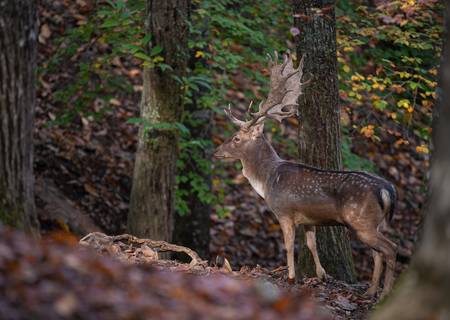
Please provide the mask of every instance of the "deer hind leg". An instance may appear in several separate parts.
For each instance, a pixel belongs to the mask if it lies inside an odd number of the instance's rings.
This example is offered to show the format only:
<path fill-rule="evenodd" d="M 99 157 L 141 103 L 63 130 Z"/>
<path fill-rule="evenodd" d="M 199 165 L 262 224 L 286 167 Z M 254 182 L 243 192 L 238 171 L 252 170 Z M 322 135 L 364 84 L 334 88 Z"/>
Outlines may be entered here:
<path fill-rule="evenodd" d="M 385 296 L 391 289 L 393 284 L 393 280 L 395 267 L 396 257 L 396 246 L 389 240 L 380 233 L 376 231 L 366 231 L 357 231 L 358 238 L 373 249 L 384 256 L 386 263 L 386 270 L 384 284 L 384 288 L 381 297 Z M 374 276 L 377 271 L 378 270 L 374 270 Z M 376 278 L 371 280 L 377 280 Z M 380 268 L 380 273 L 381 271 L 381 265 Z M 375 264 L 377 263 L 375 260 Z"/>
<path fill-rule="evenodd" d="M 288 274 L 288 281 L 291 285 L 295 283 L 295 273 L 294 252 L 295 230 L 295 225 L 293 221 L 289 219 L 280 219 L 279 222 L 283 233 L 285 246 L 287 254 Z"/>
<path fill-rule="evenodd" d="M 372 250 L 372 253 L 374 261 L 374 266 L 370 288 L 367 290 L 366 294 L 372 296 L 376 294 L 379 285 L 383 264 L 383 258 L 381 253 L 375 250 Z"/>
<path fill-rule="evenodd" d="M 388 252 L 385 256 L 386 260 L 386 269 L 384 283 L 384 288 L 381 297 L 383 297 L 387 294 L 389 293 L 392 288 L 394 280 L 394 276 L 396 261 L 397 250 L 397 246 L 391 241 L 383 235 L 381 234 L 380 233 L 380 237 L 384 243 L 384 244 L 388 249 L 389 247 Z"/>
<path fill-rule="evenodd" d="M 304 226 L 306 238 L 306 242 L 315 262 L 316 274 L 319 279 L 323 280 L 327 277 L 325 269 L 322 266 L 318 255 L 316 241 L 316 227 L 314 226 Z"/>

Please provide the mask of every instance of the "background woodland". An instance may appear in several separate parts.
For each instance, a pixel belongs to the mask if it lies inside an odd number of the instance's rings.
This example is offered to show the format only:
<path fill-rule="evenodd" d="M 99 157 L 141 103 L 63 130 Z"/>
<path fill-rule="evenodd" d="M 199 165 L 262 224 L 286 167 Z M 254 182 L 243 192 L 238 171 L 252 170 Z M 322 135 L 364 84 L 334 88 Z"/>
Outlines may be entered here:
<path fill-rule="evenodd" d="M 29 316 L 55 318 L 146 318 L 145 314 L 169 319 L 182 314 L 195 318 L 274 318 L 318 319 L 328 317 L 316 304 L 322 304 L 336 318 L 365 318 L 376 301 L 361 295 L 372 268 L 371 252 L 348 231 L 356 274 L 352 285 L 336 279 L 323 283 L 314 278 L 304 279 L 292 289 L 287 287 L 283 239 L 278 222 L 241 173 L 239 164 L 212 160 L 213 150 L 234 133 L 235 129 L 223 113 L 223 108 L 231 103 L 235 113 L 243 117 L 250 100 L 261 101 L 268 93 L 267 53 L 290 51 L 298 61 L 298 45 L 304 41 L 297 1 L 211 0 L 173 1 L 115 0 L 42 0 L 35 7 L 38 18 L 36 64 L 36 95 L 33 136 L 34 196 L 35 213 L 30 222 L 23 222 L 0 205 L 0 219 L 4 224 L 32 230 L 43 238 L 43 244 L 34 243 L 20 233 L 2 227 L 0 239 L 0 271 L 0 293 L 12 303 L 0 302 L 0 314 L 7 314 L 9 319 L 23 319 Z M 438 74 L 444 27 L 444 5 L 434 0 L 382 1 L 323 1 L 317 15 L 327 15 L 329 9 L 335 12 L 336 47 L 343 169 L 374 172 L 394 183 L 398 192 L 398 204 L 388 232 L 398 245 L 397 275 L 408 269 L 420 238 L 428 192 L 432 129 L 438 95 Z M 186 264 L 166 261 L 154 267 L 123 264 L 109 257 L 99 257 L 77 246 L 78 240 L 88 233 L 98 231 L 111 235 L 129 233 L 144 238 L 167 241 L 193 249 L 210 265 L 189 269 Z M 298 131 L 302 119 L 301 115 L 279 124 L 267 122 L 265 134 L 284 159 L 304 159 Z M 172 30 L 159 37 L 149 21 L 174 1 L 180 10 L 179 26 L 166 21 Z M 147 257 L 146 253 L 126 241 L 116 242 L 100 249 L 103 255 L 115 255 L 114 250 L 130 250 L 124 260 Z M 84 283 L 93 282 L 96 289 L 83 296 Z M 21 308 L 15 301 L 22 297 L 29 307 Z M 153 184 L 145 178 L 155 173 Z M 177 254 L 176 259 L 186 262 L 186 257 Z M 246 309 L 234 301 L 245 301 Z M 221 274 L 231 272 L 237 279 Z M 185 276 L 186 271 L 200 276 Z M 268 280 L 254 283 L 253 278 Z"/>

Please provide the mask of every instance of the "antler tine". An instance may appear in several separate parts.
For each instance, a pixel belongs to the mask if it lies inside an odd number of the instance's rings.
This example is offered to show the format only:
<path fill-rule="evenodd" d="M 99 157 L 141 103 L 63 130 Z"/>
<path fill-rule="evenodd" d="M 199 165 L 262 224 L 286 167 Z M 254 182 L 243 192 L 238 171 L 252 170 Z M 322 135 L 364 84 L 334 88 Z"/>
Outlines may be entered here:
<path fill-rule="evenodd" d="M 297 69 L 298 70 L 301 72 L 303 72 L 303 68 L 305 56 L 305 54 L 303 54 L 298 66 Z"/>
<path fill-rule="evenodd" d="M 273 59 L 272 61 L 272 57 L 269 53 L 267 54 L 269 62 L 268 65 L 269 63 L 269 67 L 272 67 L 274 63 Z"/>
<path fill-rule="evenodd" d="M 225 113 L 233 123 L 241 128 L 245 126 L 246 124 L 246 122 L 238 119 L 234 116 L 231 110 L 231 104 L 228 105 L 228 110 L 226 107 L 224 110 Z"/>
<path fill-rule="evenodd" d="M 283 53 L 283 61 L 281 69 L 281 73 L 283 73 L 289 61 L 289 53 L 285 53 L 284 55 Z"/>
<path fill-rule="evenodd" d="M 253 101 L 252 99 L 247 109 L 247 113 L 250 113 L 253 103 Z"/>

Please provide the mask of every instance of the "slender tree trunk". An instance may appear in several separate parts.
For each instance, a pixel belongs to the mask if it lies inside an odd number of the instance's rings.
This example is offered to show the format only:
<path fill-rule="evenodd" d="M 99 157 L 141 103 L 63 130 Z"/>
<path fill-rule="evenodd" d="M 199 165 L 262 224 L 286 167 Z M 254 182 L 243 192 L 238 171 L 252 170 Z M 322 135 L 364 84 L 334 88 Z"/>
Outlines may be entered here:
<path fill-rule="evenodd" d="M 35 73 L 37 45 L 36 2 L 32 0 L 17 0 L 13 1 L 0 1 L 0 221 L 38 235 L 38 223 L 35 211 L 34 198 L 33 155 L 33 120 L 35 104 Z"/>
<path fill-rule="evenodd" d="M 435 151 L 433 152 L 431 165 L 430 196 L 423 233 L 422 241 L 409 270 L 398 282 L 398 287 L 394 289 L 392 296 L 375 313 L 371 319 L 394 319 L 398 320 L 409 319 L 450 319 L 450 195 L 450 151 L 448 139 L 450 134 L 450 5 L 446 0 L 447 6 L 446 15 L 445 44 L 440 73 L 440 82 L 441 94 L 438 107 L 434 114 L 433 127 L 433 143 Z"/>
<path fill-rule="evenodd" d="M 304 74 L 312 77 L 299 101 L 300 118 L 299 137 L 299 153 L 301 162 L 321 168 L 336 169 L 342 169 L 341 150 L 341 133 L 339 116 L 337 70 L 336 39 L 334 1 L 330 0 L 294 0 L 293 4 L 296 17 L 295 23 L 300 32 L 297 41 L 297 54 L 299 58 L 305 53 Z M 343 227 L 317 227 L 317 234 L 318 251 L 323 266 L 327 272 L 334 277 L 349 282 L 355 281 L 355 274 L 347 230 Z M 301 247 L 299 258 L 300 273 L 310 276 L 315 276 L 315 269 L 313 259 L 307 247 L 303 229 L 300 233 L 300 241 Z"/>
<path fill-rule="evenodd" d="M 148 130 L 140 129 L 139 145 L 136 158 L 130 204 L 130 211 L 128 219 L 128 226 L 130 233 L 140 237 L 171 241 L 173 228 L 176 164 L 178 152 L 178 131 L 172 126 L 163 128 L 159 127 Z M 183 88 L 179 81 L 185 71 L 187 59 L 187 48 L 188 18 L 189 0 L 147 0 L 147 17 L 146 22 L 147 34 L 151 36 L 151 46 L 159 46 L 163 48 L 164 63 L 170 65 L 172 69 L 163 71 L 159 68 L 144 68 L 144 87 L 141 105 L 141 117 L 153 125 L 160 123 L 173 124 L 181 121 L 183 109 Z"/>

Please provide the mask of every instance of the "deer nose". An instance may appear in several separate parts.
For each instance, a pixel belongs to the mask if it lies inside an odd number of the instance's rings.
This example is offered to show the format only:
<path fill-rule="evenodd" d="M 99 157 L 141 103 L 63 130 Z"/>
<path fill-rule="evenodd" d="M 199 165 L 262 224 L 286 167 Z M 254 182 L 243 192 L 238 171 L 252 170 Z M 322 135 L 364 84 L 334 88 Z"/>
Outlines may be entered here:
<path fill-rule="evenodd" d="M 219 149 L 221 148 L 217 148 L 213 155 L 213 157 L 217 159 L 221 158 L 225 157 L 224 156 L 223 152 Z"/>
<path fill-rule="evenodd" d="M 222 145 L 218 147 L 215 151 L 213 155 L 214 158 L 218 159 L 227 158 L 228 154 L 227 152 L 223 150 Z"/>

